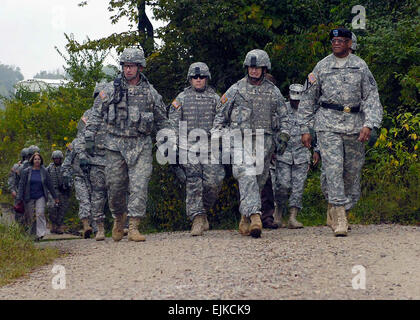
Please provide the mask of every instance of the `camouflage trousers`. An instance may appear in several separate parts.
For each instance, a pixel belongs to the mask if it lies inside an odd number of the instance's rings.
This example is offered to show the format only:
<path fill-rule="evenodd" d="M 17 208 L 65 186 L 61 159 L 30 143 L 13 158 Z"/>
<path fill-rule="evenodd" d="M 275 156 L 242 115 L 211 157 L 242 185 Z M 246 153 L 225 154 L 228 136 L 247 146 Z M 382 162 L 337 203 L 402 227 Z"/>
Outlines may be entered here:
<path fill-rule="evenodd" d="M 365 156 L 365 150 L 364 143 L 358 141 L 358 134 L 349 135 L 329 132 L 317 132 L 318 141 L 322 160 L 321 188 L 326 198 L 329 203 L 338 206 L 345 206 L 345 210 L 349 210 L 355 206 L 361 195 L 361 171 L 364 164 Z"/>
<path fill-rule="evenodd" d="M 74 183 L 76 199 L 78 200 L 79 204 L 79 209 L 78 216 L 79 214 L 79 219 L 83 219 L 87 218 L 90 220 L 92 219 L 91 214 L 91 189 L 86 178 L 84 177 L 79 176 L 75 176 L 74 179 Z"/>
<path fill-rule="evenodd" d="M 91 165 L 90 174 L 90 182 L 92 187 L 91 200 L 91 210 L 93 219 L 97 222 L 105 220 L 105 215 L 104 211 L 107 198 L 107 189 L 105 175 L 105 167 L 96 165 Z"/>
<path fill-rule="evenodd" d="M 275 147 L 271 135 L 264 135 L 264 153 L 263 168 L 262 173 L 256 174 L 254 165 L 249 165 L 244 162 L 241 164 L 232 163 L 232 172 L 233 176 L 238 182 L 240 197 L 240 203 L 239 210 L 241 214 L 247 217 L 253 214 L 261 211 L 261 193 L 268 178 L 269 177 L 270 163 Z M 244 158 L 248 155 L 246 150 L 240 150 L 236 149 L 235 152 L 243 152 Z"/>
<path fill-rule="evenodd" d="M 309 163 L 295 164 L 290 165 L 281 161 L 276 161 L 275 181 L 275 185 L 274 189 L 275 199 L 276 203 L 279 208 L 286 207 L 287 200 L 289 207 L 296 207 L 302 210 L 302 201 L 305 181 L 306 181 L 309 168 Z"/>
<path fill-rule="evenodd" d="M 60 192 L 59 190 L 55 190 L 56 193 L 59 199 L 59 203 L 57 208 L 55 205 L 55 202 L 51 195 L 52 194 L 49 194 L 47 208 L 48 206 L 48 216 L 52 224 L 59 226 L 63 225 L 64 221 L 64 217 L 67 211 L 69 206 L 70 194 L 69 192 L 65 193 Z"/>
<path fill-rule="evenodd" d="M 192 221 L 197 214 L 206 214 L 216 201 L 225 175 L 225 173 L 223 165 L 215 164 L 192 164 L 182 165 L 186 178 L 186 214 Z"/>
<path fill-rule="evenodd" d="M 127 138 L 121 137 L 121 151 L 116 151 L 106 150 L 106 159 L 107 163 L 105 172 L 105 176 L 108 188 L 109 205 L 112 215 L 121 215 L 128 212 L 128 217 L 143 218 L 146 213 L 146 205 L 148 194 L 148 185 L 152 172 L 152 142 L 140 143 L 137 138 Z"/>

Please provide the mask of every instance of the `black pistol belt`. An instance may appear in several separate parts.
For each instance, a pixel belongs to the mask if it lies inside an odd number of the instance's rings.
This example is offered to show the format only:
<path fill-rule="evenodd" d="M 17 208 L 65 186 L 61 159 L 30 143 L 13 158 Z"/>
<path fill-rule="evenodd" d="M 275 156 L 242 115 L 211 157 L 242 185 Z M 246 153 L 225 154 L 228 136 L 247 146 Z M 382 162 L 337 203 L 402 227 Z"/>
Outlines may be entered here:
<path fill-rule="evenodd" d="M 321 106 L 324 108 L 331 109 L 348 113 L 356 113 L 360 112 L 360 103 L 359 105 L 350 107 L 351 106 L 345 106 L 337 104 L 330 104 L 323 102 L 322 101 Z"/>

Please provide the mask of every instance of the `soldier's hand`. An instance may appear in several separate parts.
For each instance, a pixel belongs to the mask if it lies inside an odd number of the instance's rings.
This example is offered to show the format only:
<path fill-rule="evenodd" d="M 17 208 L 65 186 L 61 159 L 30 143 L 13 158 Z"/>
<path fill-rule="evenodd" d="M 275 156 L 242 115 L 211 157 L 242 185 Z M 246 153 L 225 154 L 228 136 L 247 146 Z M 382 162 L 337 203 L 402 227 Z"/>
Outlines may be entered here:
<path fill-rule="evenodd" d="M 13 198 L 16 198 L 17 194 L 15 191 L 12 191 L 11 194 Z"/>
<path fill-rule="evenodd" d="M 371 129 L 367 127 L 363 127 L 361 131 L 360 132 L 358 140 L 361 142 L 364 142 L 369 140 L 371 133 L 372 130 Z"/>
<path fill-rule="evenodd" d="M 89 163 L 87 159 L 83 158 L 81 159 L 80 160 L 80 168 L 81 168 L 83 172 L 88 172 L 89 170 Z"/>
<path fill-rule="evenodd" d="M 308 149 L 311 148 L 311 135 L 309 133 L 305 133 L 304 135 L 303 133 L 301 140 L 304 146 L 308 148 Z"/>
<path fill-rule="evenodd" d="M 71 178 L 68 176 L 63 176 L 63 185 L 65 189 L 70 188 L 71 184 Z"/>
<path fill-rule="evenodd" d="M 313 155 L 313 165 L 316 166 L 319 162 L 320 158 L 320 154 L 318 152 L 314 152 Z"/>
<path fill-rule="evenodd" d="M 95 147 L 95 145 L 94 141 L 88 140 L 86 140 L 85 143 L 85 148 L 87 153 L 92 156 L 94 155 Z"/>
<path fill-rule="evenodd" d="M 277 154 L 281 155 L 284 154 L 285 151 L 287 147 L 288 143 L 288 141 L 290 138 L 287 134 L 283 133 L 280 133 L 278 137 Z"/>

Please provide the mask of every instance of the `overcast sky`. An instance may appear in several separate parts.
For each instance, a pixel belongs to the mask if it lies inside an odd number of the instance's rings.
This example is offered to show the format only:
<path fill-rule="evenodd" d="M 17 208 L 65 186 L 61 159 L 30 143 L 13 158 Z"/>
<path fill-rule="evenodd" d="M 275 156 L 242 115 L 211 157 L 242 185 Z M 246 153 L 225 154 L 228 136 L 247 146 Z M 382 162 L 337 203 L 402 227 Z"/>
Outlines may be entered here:
<path fill-rule="evenodd" d="M 117 24 L 112 25 L 109 18 L 112 14 L 107 10 L 108 0 L 88 0 L 88 5 L 83 7 L 76 6 L 83 0 L 1 0 L 0 7 L 0 63 L 18 66 L 26 79 L 31 78 L 41 70 L 53 71 L 58 68 L 62 69 L 64 61 L 54 48 L 56 45 L 64 54 L 66 41 L 63 33 L 73 33 L 76 40 L 82 42 L 87 36 L 91 39 L 98 39 L 114 33 L 119 33 L 128 30 L 128 19 L 122 20 Z M 116 64 L 115 59 L 110 56 L 106 62 Z M 157 22 L 152 21 L 155 27 Z M 148 13 L 150 18 L 152 14 Z"/>

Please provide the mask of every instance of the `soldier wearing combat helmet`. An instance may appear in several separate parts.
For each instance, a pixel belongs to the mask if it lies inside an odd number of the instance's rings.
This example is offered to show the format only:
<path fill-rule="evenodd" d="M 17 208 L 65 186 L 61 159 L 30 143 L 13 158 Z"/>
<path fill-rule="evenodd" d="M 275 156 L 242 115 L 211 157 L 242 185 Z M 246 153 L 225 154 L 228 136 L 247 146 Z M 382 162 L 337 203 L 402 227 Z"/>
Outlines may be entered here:
<path fill-rule="evenodd" d="M 265 73 L 271 69 L 271 63 L 267 53 L 262 50 L 256 49 L 247 53 L 243 65 L 247 73 L 245 77 L 230 87 L 220 100 L 216 108 L 217 112 L 212 131 L 216 132 L 225 129 L 232 131 L 237 130 L 251 129 L 255 138 L 256 129 L 264 129 L 264 168 L 261 174 L 249 174 L 252 170 L 246 162 L 241 164 L 232 163 L 233 176 L 238 180 L 241 200 L 240 206 L 241 220 L 239 226 L 239 232 L 243 235 L 250 235 L 256 238 L 261 236 L 262 229 L 261 212 L 261 201 L 260 194 L 269 174 L 269 166 L 275 147 L 277 142 L 280 154 L 285 150 L 289 136 L 289 131 L 285 101 L 279 89 L 271 82 L 265 78 Z M 235 149 L 236 152 L 242 152 L 244 159 L 250 157 L 249 151 L 244 148 L 240 150 Z"/>
<path fill-rule="evenodd" d="M 364 161 L 364 142 L 374 136 L 382 120 L 383 109 L 380 102 L 376 82 L 365 61 L 350 52 L 352 44 L 352 33 L 347 29 L 343 28 L 331 29 L 330 36 L 333 53 L 319 62 L 308 76 L 305 97 L 300 104 L 299 122 L 302 135 L 302 143 L 308 148 L 312 145 L 309 129 L 313 127 L 316 132 L 318 145 L 322 160 L 322 169 L 325 176 L 328 201 L 327 222 L 333 228 L 335 236 L 346 236 L 348 228 L 346 212 L 353 208 L 360 197 L 360 187 L 361 171 Z"/>
<path fill-rule="evenodd" d="M 208 84 L 211 76 L 208 66 L 202 62 L 196 62 L 191 64 L 187 73 L 187 81 L 191 84 L 175 98 L 170 107 L 169 117 L 175 126 L 175 132 L 179 132 L 180 121 L 185 122 L 187 127 L 187 135 L 194 129 L 203 129 L 208 137 L 212 127 L 216 110 L 216 106 L 220 98 Z M 205 157 L 208 163 L 184 163 L 179 165 L 185 176 L 186 184 L 186 211 L 188 216 L 193 222 L 191 230 L 191 235 L 196 236 L 202 235 L 204 231 L 209 230 L 209 224 L 207 218 L 207 213 L 217 199 L 218 194 L 224 177 L 224 169 L 222 164 L 211 164 L 211 160 L 206 153 Z"/>
<path fill-rule="evenodd" d="M 88 154 L 94 155 L 95 147 L 95 137 L 104 121 L 106 125 L 106 135 L 104 144 L 106 164 L 105 174 L 108 187 L 109 203 L 110 210 L 115 217 L 112 238 L 116 241 L 120 241 L 124 235 L 124 216 L 128 211 L 129 223 L 128 241 L 144 241 L 145 237 L 139 233 L 138 228 L 140 221 L 146 214 L 146 207 L 148 183 L 152 172 L 152 150 L 153 146 L 151 135 L 155 128 L 159 129 L 172 127 L 166 117 L 166 109 L 161 97 L 149 82 L 142 72 L 146 65 L 143 48 L 126 48 L 120 56 L 122 72 L 113 82 L 106 84 L 95 99 L 93 111 L 86 124 L 85 137 L 85 148 Z M 128 203 L 126 196 L 129 190 Z"/>

